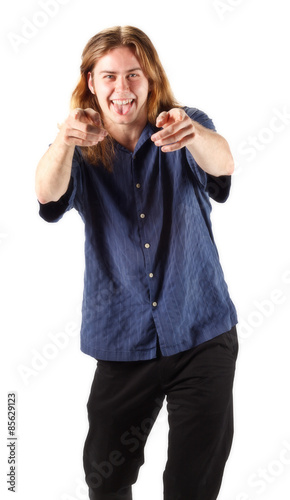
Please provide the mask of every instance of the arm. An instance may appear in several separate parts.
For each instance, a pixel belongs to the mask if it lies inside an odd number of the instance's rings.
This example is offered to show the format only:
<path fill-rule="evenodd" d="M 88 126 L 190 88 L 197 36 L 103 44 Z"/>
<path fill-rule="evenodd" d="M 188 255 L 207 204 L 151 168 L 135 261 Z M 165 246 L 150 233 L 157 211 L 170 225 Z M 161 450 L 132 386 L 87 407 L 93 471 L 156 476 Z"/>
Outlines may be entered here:
<path fill-rule="evenodd" d="M 107 133 L 102 127 L 100 115 L 92 109 L 77 109 L 72 111 L 62 126 L 55 140 L 38 164 L 36 172 L 36 194 L 39 201 L 43 204 L 53 201 L 58 201 L 63 194 L 67 191 L 70 179 L 75 146 L 92 146 L 103 140 Z"/>
<path fill-rule="evenodd" d="M 155 134 L 151 137 L 156 146 L 161 146 L 163 152 L 175 151 L 186 146 L 200 167 L 207 173 L 213 176 L 231 175 L 234 170 L 234 161 L 228 143 L 222 136 L 192 120 L 183 109 L 175 108 L 169 111 L 161 113 L 158 117 L 156 123 L 156 127 L 163 127 L 163 129 Z"/>

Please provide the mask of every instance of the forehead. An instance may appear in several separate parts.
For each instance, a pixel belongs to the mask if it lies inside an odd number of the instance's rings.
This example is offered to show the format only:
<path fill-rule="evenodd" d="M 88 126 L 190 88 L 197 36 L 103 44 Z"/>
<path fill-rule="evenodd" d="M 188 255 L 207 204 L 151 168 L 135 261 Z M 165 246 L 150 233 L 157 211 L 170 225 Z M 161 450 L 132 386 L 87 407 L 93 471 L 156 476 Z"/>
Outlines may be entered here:
<path fill-rule="evenodd" d="M 131 48 L 127 47 L 119 47 L 111 50 L 99 59 L 94 68 L 94 73 L 99 73 L 103 71 L 114 72 L 124 72 L 129 71 L 133 69 L 141 69 L 140 63 L 134 52 Z"/>

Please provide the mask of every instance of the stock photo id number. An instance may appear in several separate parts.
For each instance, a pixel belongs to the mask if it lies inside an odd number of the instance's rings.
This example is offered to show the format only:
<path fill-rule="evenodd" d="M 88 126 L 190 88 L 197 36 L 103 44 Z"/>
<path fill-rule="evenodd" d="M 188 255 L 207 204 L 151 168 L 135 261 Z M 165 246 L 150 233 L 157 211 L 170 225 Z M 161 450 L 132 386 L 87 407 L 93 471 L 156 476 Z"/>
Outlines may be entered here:
<path fill-rule="evenodd" d="M 8 466 L 7 481 L 8 491 L 15 492 L 17 491 L 17 436 L 16 432 L 17 426 L 17 402 L 16 393 L 12 392 L 13 393 L 8 393 L 7 404 L 7 418 L 8 416 L 7 423 L 7 440 L 8 456 L 7 460 Z"/>

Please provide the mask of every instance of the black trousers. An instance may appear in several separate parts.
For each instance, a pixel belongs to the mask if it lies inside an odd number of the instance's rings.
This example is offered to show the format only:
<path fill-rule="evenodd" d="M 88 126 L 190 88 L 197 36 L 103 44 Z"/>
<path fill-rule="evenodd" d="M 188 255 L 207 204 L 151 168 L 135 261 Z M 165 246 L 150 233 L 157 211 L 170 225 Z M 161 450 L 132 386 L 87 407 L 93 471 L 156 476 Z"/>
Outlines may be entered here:
<path fill-rule="evenodd" d="M 168 448 L 168 458 L 163 477 L 164 485 L 164 500 L 216 500 L 220 488 L 224 469 L 231 448 L 233 435 L 233 406 L 232 391 L 238 347 L 236 327 L 225 333 L 192 349 L 165 358 L 159 354 L 157 358 L 149 361 L 127 362 L 98 361 L 97 367 L 88 403 L 89 430 L 84 449 L 84 467 L 91 500 L 132 500 L 131 486 L 136 482 L 140 466 L 144 463 L 144 445 L 166 397 L 169 425 Z"/>

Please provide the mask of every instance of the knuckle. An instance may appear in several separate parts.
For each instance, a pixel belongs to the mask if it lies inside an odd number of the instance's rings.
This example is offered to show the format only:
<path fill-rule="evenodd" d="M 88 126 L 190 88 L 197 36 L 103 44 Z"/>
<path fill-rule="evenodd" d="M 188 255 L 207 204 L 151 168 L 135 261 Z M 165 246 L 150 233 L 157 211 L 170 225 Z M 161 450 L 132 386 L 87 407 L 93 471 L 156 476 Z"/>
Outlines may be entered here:
<path fill-rule="evenodd" d="M 175 108 L 176 115 L 179 120 L 181 120 L 185 118 L 185 113 L 183 109 L 179 108 Z"/>
<path fill-rule="evenodd" d="M 76 118 L 78 117 L 82 114 L 83 110 L 80 108 L 74 108 L 76 109 L 72 110 L 71 115 L 74 119 L 78 119 Z"/>

